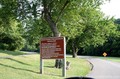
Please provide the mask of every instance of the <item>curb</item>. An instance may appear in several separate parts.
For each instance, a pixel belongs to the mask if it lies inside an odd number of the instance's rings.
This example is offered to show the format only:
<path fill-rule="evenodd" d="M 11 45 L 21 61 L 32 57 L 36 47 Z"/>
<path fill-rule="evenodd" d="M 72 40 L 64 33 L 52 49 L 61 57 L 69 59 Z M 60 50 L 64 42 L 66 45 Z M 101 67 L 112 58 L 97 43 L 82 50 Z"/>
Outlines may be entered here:
<path fill-rule="evenodd" d="M 87 58 L 87 60 L 91 66 L 90 70 L 92 71 L 94 67 L 94 66 Z"/>

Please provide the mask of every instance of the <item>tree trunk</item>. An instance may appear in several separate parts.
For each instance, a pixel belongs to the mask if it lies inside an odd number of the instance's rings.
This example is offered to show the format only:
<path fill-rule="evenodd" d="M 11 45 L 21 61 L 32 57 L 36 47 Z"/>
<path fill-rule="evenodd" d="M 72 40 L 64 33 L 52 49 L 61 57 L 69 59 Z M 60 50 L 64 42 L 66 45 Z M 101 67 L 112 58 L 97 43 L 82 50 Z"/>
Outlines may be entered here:
<path fill-rule="evenodd" d="M 73 51 L 73 56 L 71 57 L 76 58 L 77 56 L 77 52 L 75 51 Z"/>
<path fill-rule="evenodd" d="M 76 58 L 77 56 L 78 49 L 76 47 L 74 42 L 72 40 L 72 49 L 73 55 L 72 53 L 73 58 Z"/>
<path fill-rule="evenodd" d="M 44 12 L 44 17 L 50 27 L 51 31 L 53 32 L 53 36 L 56 37 L 60 37 L 61 34 L 59 32 L 55 22 L 53 20 L 51 15 L 49 11 L 49 7 L 47 5 L 45 0 L 43 0 Z M 57 59 L 55 62 L 55 67 L 57 68 L 61 68 L 62 66 L 62 60 L 61 59 Z"/>

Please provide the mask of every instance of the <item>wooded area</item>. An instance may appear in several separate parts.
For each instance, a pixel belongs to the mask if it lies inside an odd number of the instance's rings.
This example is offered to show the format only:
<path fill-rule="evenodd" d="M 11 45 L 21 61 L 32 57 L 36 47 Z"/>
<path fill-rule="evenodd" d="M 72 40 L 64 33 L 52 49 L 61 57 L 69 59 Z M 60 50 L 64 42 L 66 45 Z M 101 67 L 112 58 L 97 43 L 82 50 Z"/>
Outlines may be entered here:
<path fill-rule="evenodd" d="M 39 51 L 39 42 L 40 38 L 45 37 L 53 37 L 53 36 L 57 37 L 61 36 L 65 36 L 67 40 L 67 54 L 72 54 L 74 58 L 75 56 L 76 58 L 77 54 L 82 55 L 92 55 L 101 56 L 103 52 L 105 52 L 110 56 L 120 56 L 120 19 L 115 19 L 114 17 L 110 18 L 109 16 L 105 16 L 103 12 L 101 12 L 100 7 L 106 0 L 0 0 L 0 49 L 7 50 L 18 50 L 35 51 Z"/>

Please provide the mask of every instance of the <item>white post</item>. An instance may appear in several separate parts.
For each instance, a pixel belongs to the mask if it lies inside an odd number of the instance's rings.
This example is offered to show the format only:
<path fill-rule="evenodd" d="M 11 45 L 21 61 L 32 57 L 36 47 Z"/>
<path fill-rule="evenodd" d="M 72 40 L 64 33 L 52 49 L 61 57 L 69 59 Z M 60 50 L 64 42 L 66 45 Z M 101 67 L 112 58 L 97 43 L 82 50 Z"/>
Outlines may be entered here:
<path fill-rule="evenodd" d="M 65 77 L 66 75 L 66 41 L 64 36 L 64 54 L 63 65 L 62 76 Z"/>
<path fill-rule="evenodd" d="M 40 58 L 40 74 L 43 74 L 43 61 L 41 57 Z"/>
<path fill-rule="evenodd" d="M 66 75 L 66 58 L 64 58 L 63 61 L 63 65 L 62 76 L 65 77 Z"/>

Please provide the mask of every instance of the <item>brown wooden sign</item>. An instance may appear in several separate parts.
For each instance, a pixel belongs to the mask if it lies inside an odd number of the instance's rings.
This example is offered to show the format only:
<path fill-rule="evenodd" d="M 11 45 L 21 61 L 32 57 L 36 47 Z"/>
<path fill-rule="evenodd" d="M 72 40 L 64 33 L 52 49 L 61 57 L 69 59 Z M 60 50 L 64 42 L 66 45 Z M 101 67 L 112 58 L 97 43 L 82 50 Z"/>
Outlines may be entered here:
<path fill-rule="evenodd" d="M 47 38 L 42 38 L 41 41 L 40 46 L 40 50 L 41 58 L 44 59 L 63 59 L 64 57 L 64 42 L 65 44 L 64 40 L 65 41 L 64 37 L 51 37 Z"/>

